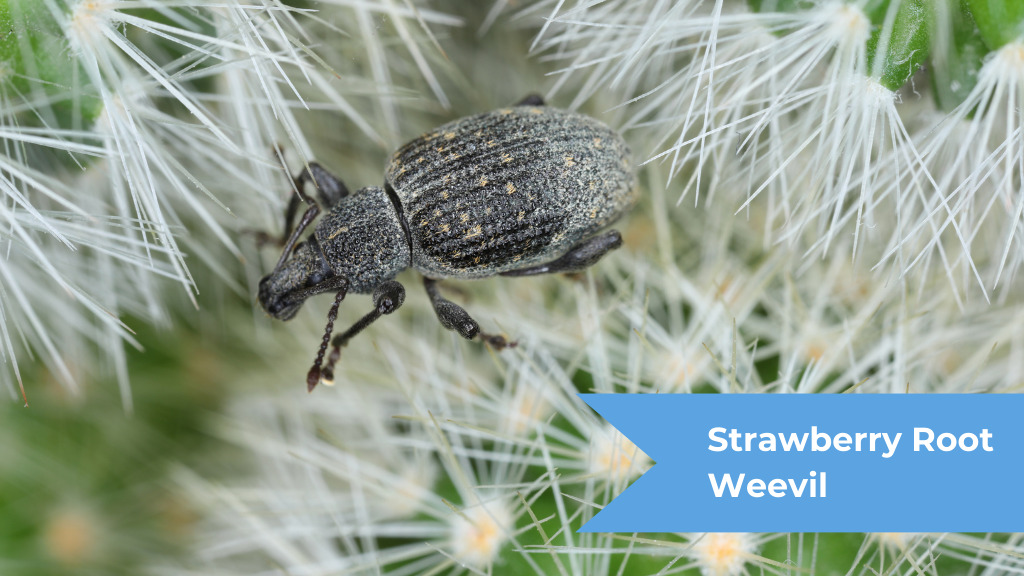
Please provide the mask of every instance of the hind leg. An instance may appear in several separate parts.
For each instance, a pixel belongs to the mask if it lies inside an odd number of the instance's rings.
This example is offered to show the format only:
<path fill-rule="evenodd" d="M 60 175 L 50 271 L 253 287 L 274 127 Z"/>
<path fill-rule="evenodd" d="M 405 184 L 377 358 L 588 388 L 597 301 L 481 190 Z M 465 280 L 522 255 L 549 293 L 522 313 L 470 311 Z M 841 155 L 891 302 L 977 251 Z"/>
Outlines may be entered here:
<path fill-rule="evenodd" d="M 567 253 L 554 261 L 536 266 L 501 273 L 502 276 L 524 276 L 554 273 L 562 273 L 579 272 L 591 266 L 607 253 L 621 246 L 622 242 L 621 234 L 615 229 L 584 240 L 576 245 Z"/>
<path fill-rule="evenodd" d="M 545 104 L 543 97 L 537 94 L 529 94 L 520 101 L 514 104 L 514 106 L 544 106 Z"/>

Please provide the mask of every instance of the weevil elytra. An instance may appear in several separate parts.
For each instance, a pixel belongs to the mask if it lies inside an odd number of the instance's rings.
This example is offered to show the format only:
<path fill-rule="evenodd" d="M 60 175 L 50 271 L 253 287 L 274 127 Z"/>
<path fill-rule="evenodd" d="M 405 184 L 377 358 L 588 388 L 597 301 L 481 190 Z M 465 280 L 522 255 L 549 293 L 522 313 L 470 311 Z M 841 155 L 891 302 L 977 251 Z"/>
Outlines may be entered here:
<path fill-rule="evenodd" d="M 450 122 L 404 145 L 390 157 L 383 187 L 365 187 L 351 195 L 342 181 L 312 162 L 294 179 L 295 191 L 286 213 L 285 247 L 275 267 L 259 284 L 259 301 L 266 312 L 283 321 L 293 317 L 306 299 L 320 293 L 335 292 L 323 340 L 307 377 L 309 391 L 322 379 L 333 380 L 333 367 L 347 341 L 384 314 L 389 314 L 402 305 L 406 290 L 393 278 L 408 267 L 423 274 L 425 288 L 442 325 L 468 339 L 479 338 L 499 349 L 510 344 L 502 337 L 481 332 L 478 324 L 463 308 L 440 295 L 437 283 L 443 279 L 472 279 L 497 275 L 516 276 L 582 271 L 623 242 L 617 230 L 604 230 L 630 207 L 635 199 L 635 179 L 627 145 L 617 133 L 591 117 L 545 106 L 540 98 L 532 95 L 514 106 Z M 330 340 L 339 305 L 347 293 L 372 293 L 375 308 L 334 340 Z M 298 239 L 322 211 L 320 205 L 303 192 L 304 184 L 312 182 L 327 212 L 304 241 Z M 308 205 L 297 226 L 290 229 L 300 201 Z"/>

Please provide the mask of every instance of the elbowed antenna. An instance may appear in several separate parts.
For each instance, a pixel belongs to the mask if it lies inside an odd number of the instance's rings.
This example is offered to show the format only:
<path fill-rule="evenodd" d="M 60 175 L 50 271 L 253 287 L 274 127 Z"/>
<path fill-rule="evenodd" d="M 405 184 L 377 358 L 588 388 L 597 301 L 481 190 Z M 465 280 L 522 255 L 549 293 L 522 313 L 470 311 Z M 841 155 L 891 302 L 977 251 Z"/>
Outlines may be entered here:
<path fill-rule="evenodd" d="M 392 313 L 404 303 L 406 293 L 404 287 L 396 281 L 383 282 L 374 292 L 373 297 L 374 309 L 365 315 L 345 332 L 335 337 L 331 343 L 332 350 L 322 371 L 321 377 L 325 383 L 329 384 L 333 382 L 334 376 L 333 369 L 340 357 L 340 349 L 351 339 L 383 315 Z"/>
<path fill-rule="evenodd" d="M 321 378 L 321 368 L 326 351 L 330 341 L 334 323 L 337 317 L 340 304 L 343 300 L 348 290 L 344 288 L 337 293 L 328 315 L 328 321 L 325 328 L 325 333 L 313 365 L 307 374 L 307 386 L 309 393 L 313 390 L 319 382 Z"/>

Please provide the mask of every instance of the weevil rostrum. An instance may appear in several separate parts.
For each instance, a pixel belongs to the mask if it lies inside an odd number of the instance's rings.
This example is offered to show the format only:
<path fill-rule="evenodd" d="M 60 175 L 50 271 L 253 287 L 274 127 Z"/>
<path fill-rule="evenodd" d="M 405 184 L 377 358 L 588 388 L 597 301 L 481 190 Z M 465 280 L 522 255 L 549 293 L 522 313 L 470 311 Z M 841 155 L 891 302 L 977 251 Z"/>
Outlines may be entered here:
<path fill-rule="evenodd" d="M 511 345 L 504 337 L 481 332 L 478 323 L 461 307 L 440 295 L 437 281 L 582 271 L 623 242 L 617 230 L 604 230 L 630 207 L 635 199 L 635 178 L 627 145 L 615 131 L 589 116 L 545 106 L 539 97 L 531 96 L 514 106 L 453 121 L 398 148 L 387 165 L 383 187 L 370 186 L 351 194 L 342 181 L 312 162 L 295 179 L 295 192 L 286 214 L 285 247 L 275 267 L 259 284 L 258 300 L 268 314 L 283 321 L 292 318 L 307 298 L 322 293 L 335 292 L 323 340 L 306 379 L 310 392 L 320 380 L 331 381 L 341 347 L 372 322 L 402 306 L 405 288 L 393 279 L 402 271 L 411 267 L 420 273 L 440 324 L 468 339 L 479 338 L 498 349 Z M 372 294 L 374 309 L 343 333 L 330 340 L 340 303 L 347 293 Z M 289 231 L 300 201 L 309 205 L 297 226 Z M 304 184 L 312 182 L 323 207 L 303 192 Z M 327 211 L 304 241 L 298 239 L 323 210 Z"/>

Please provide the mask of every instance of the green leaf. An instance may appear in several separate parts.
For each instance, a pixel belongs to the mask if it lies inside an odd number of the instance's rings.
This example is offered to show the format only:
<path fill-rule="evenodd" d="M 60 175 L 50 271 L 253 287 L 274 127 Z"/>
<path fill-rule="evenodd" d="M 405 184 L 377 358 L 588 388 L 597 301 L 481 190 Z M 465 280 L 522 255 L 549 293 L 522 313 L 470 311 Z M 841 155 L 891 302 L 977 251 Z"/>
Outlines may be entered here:
<path fill-rule="evenodd" d="M 812 8 L 814 7 L 814 3 L 808 0 L 748 0 L 748 4 L 753 11 L 758 12 L 787 12 L 791 13 Z"/>
<path fill-rule="evenodd" d="M 930 62 L 932 87 L 937 104 L 944 110 L 952 110 L 962 102 L 975 86 L 985 56 L 988 52 L 980 32 L 964 2 L 952 7 L 949 2 L 938 2 L 935 7 L 935 38 Z"/>
<path fill-rule="evenodd" d="M 927 3 L 923 0 L 902 0 L 895 4 L 888 4 L 870 13 L 875 27 L 867 43 L 869 68 L 871 75 L 889 90 L 898 90 L 917 71 L 930 53 L 930 34 L 932 13 Z"/>
<path fill-rule="evenodd" d="M 26 110 L 19 122 L 25 125 L 45 124 L 52 127 L 79 129 L 92 122 L 100 111 L 98 100 L 84 96 L 91 92 L 82 86 L 70 87 L 73 78 L 84 78 L 84 74 L 74 74 L 78 64 L 71 55 L 63 31 L 44 2 L 37 0 L 0 0 L 0 97 L 4 106 Z M 71 94 L 78 94 L 79 100 L 75 101 Z"/>
<path fill-rule="evenodd" d="M 1013 41 L 1024 40 L 1024 3 L 1020 0 L 967 0 L 967 4 L 980 31 L 982 37 L 989 49 L 995 50 Z"/>

